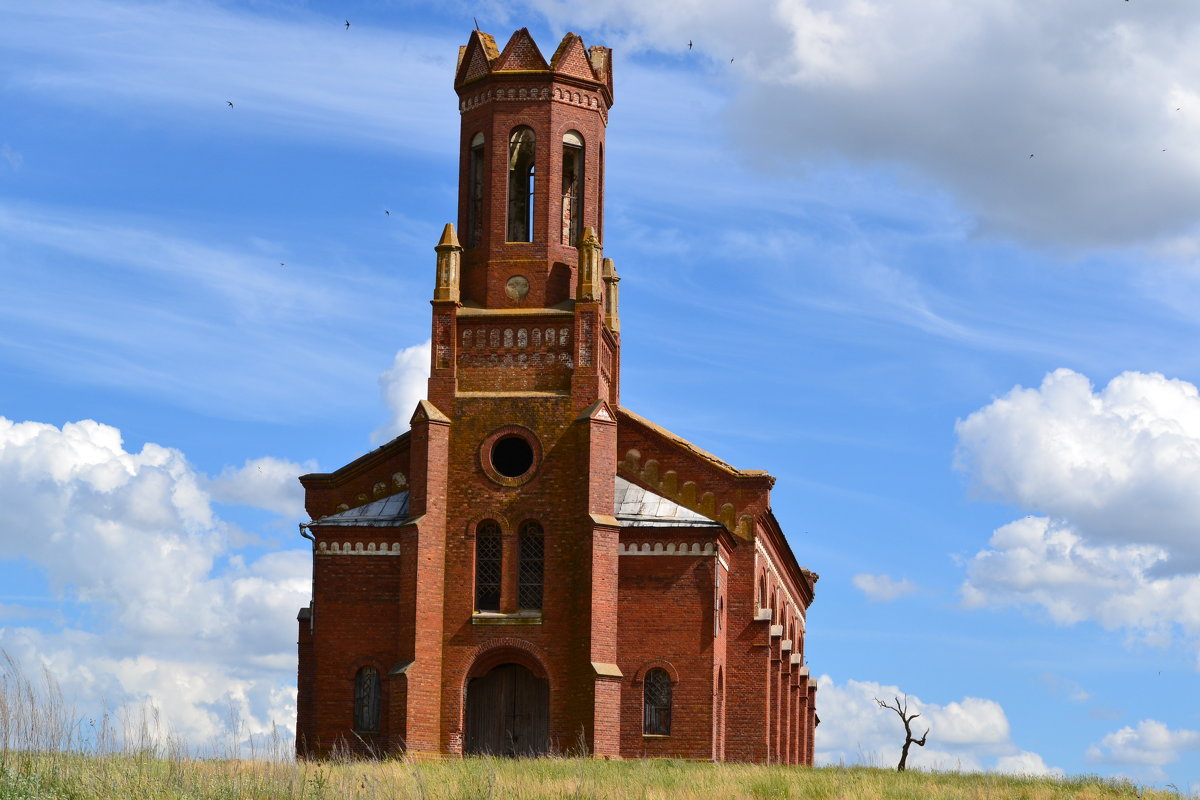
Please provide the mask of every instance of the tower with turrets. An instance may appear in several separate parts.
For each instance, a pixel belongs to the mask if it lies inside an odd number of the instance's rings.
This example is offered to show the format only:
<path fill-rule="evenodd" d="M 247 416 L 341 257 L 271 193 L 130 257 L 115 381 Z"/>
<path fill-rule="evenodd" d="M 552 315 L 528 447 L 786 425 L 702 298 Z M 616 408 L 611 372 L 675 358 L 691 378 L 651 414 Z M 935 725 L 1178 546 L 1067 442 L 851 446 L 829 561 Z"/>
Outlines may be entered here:
<path fill-rule="evenodd" d="M 475 30 L 460 51 L 454 83 L 461 114 L 458 222 L 446 225 L 436 249 L 428 394 L 416 407 L 409 432 L 332 473 L 302 476 L 311 521 L 300 527 L 313 546 L 313 600 L 299 615 L 297 754 L 317 758 L 341 748 L 360 753 L 529 755 L 580 752 L 609 757 L 658 756 L 812 764 L 816 685 L 803 659 L 805 622 L 817 575 L 799 566 L 768 505 L 773 478 L 762 471 L 738 469 L 619 405 L 621 339 L 616 268 L 602 253 L 605 129 L 613 98 L 612 52 L 568 33 L 548 61 L 524 28 L 499 51 L 491 35 Z"/>

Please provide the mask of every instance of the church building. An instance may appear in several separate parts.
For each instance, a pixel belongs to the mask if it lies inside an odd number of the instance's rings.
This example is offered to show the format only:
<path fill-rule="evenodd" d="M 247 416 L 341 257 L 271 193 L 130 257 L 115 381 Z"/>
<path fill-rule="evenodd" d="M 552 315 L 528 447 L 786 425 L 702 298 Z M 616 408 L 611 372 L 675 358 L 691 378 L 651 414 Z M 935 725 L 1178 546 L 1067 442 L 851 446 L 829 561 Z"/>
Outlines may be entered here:
<path fill-rule="evenodd" d="M 603 254 L 605 129 L 613 101 L 612 52 L 567 33 L 548 61 L 524 28 L 500 50 L 491 36 L 476 29 L 460 52 L 454 82 L 461 114 L 457 225 L 447 224 L 435 249 L 431 368 L 427 397 L 415 407 L 409 432 L 331 473 L 303 475 L 313 559 L 312 602 L 299 613 L 297 753 L 318 758 L 337 751 L 363 754 L 581 754 L 617 758 L 661 757 L 812 765 L 816 686 L 804 659 L 806 616 L 818 576 L 798 564 L 770 507 L 771 475 L 735 467 L 620 404 L 621 347 L 617 270 Z"/>

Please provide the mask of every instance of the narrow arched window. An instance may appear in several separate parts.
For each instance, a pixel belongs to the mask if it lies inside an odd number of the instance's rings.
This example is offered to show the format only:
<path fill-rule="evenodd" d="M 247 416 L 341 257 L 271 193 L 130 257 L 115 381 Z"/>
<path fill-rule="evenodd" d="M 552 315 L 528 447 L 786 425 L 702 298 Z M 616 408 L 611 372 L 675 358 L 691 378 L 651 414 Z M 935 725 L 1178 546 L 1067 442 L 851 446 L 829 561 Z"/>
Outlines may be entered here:
<path fill-rule="evenodd" d="M 468 179 L 467 232 L 467 247 L 475 247 L 481 243 L 482 235 L 482 211 L 484 184 L 484 136 L 482 132 L 476 134 L 472 140 L 469 158 Z"/>
<path fill-rule="evenodd" d="M 535 134 L 529 127 L 519 127 L 513 131 L 510 137 L 508 168 L 508 216 L 506 240 L 512 242 L 532 242 L 534 226 L 535 154 Z"/>
<path fill-rule="evenodd" d="M 354 730 L 363 732 L 378 731 L 380 727 L 380 698 L 381 692 L 379 672 L 376 668 L 367 666 L 358 670 L 355 677 L 354 720 Z"/>
<path fill-rule="evenodd" d="M 543 601 L 544 561 L 544 538 L 542 526 L 536 522 L 528 522 L 522 526 L 519 536 L 518 607 L 522 610 L 541 610 Z"/>
<path fill-rule="evenodd" d="M 570 131 L 563 135 L 562 168 L 561 244 L 576 246 L 582 231 L 583 204 L 582 195 L 584 160 L 584 143 L 581 135 L 575 131 Z"/>
<path fill-rule="evenodd" d="M 650 735 L 670 735 L 672 688 L 668 673 L 662 668 L 653 668 L 646 673 L 644 680 L 644 733 Z"/>
<path fill-rule="evenodd" d="M 502 563 L 502 547 L 500 529 L 497 523 L 491 520 L 480 523 L 476 531 L 475 554 L 475 603 L 477 611 L 500 611 Z"/>

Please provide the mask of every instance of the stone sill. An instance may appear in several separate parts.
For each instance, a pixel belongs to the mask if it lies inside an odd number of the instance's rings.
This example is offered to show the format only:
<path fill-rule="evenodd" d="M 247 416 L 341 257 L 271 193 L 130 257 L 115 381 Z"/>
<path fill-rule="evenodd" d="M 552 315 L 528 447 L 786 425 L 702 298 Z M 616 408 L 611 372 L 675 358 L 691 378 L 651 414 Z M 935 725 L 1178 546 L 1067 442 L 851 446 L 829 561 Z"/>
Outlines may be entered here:
<path fill-rule="evenodd" d="M 649 734 L 643 733 L 642 736 L 643 739 L 669 739 L 671 734 Z"/>
<path fill-rule="evenodd" d="M 472 625 L 542 625 L 542 611 L 522 611 L 513 613 L 489 612 L 473 612 L 471 619 Z"/>

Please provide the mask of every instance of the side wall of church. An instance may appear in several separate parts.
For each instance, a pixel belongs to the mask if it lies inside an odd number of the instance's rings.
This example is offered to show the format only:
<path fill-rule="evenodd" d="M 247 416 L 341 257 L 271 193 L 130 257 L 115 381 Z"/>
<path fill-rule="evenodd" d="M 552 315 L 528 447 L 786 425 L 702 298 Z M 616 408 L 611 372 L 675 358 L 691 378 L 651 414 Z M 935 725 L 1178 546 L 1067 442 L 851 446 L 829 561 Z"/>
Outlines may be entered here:
<path fill-rule="evenodd" d="M 713 753 L 713 677 L 716 658 L 714 612 L 716 556 L 622 555 L 619 566 L 619 663 L 623 674 L 621 712 L 621 756 L 627 758 L 650 757 L 711 758 Z M 672 704 L 669 736 L 644 734 L 644 676 L 652 668 L 664 668 L 672 679 Z M 622 537 L 637 542 L 637 533 L 646 529 L 625 529 Z"/>
<path fill-rule="evenodd" d="M 400 545 L 399 555 L 359 554 L 327 553 L 314 555 L 314 588 L 311 677 L 314 688 L 306 716 L 311 722 L 304 734 L 309 740 L 306 744 L 316 752 L 327 753 L 331 748 L 342 747 L 357 752 L 373 749 L 380 752 L 392 749 L 403 736 L 403 716 L 391 713 L 395 680 L 388 677 L 388 671 L 412 655 L 401 652 L 401 642 L 411 639 L 413 615 L 401 613 L 403 595 L 412 593 L 415 559 L 410 534 L 402 535 L 394 529 L 370 528 L 339 528 L 323 539 L 328 545 L 335 541 L 354 544 Z M 376 733 L 353 733 L 355 675 L 361 667 L 374 667 L 381 677 L 381 729 Z"/>

